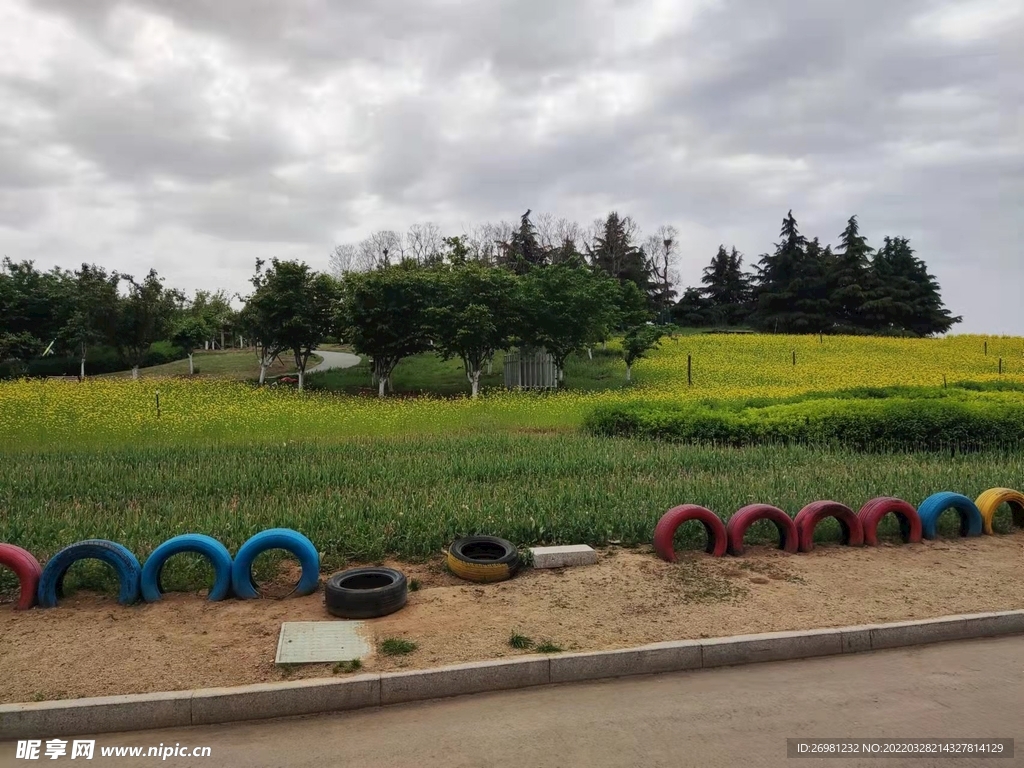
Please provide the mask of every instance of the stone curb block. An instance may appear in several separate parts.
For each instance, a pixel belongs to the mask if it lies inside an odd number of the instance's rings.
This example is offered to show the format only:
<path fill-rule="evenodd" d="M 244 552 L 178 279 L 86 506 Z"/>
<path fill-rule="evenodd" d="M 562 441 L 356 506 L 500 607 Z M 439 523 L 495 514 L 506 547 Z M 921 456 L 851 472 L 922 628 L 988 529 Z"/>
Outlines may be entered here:
<path fill-rule="evenodd" d="M 995 613 L 954 616 L 910 622 L 902 622 L 875 626 L 870 629 L 872 650 L 938 642 L 967 639 L 1008 634 L 1024 633 L 1024 611 L 1008 611 Z"/>
<path fill-rule="evenodd" d="M 535 547 L 529 549 L 533 559 L 533 568 L 538 569 L 543 569 L 591 565 L 597 563 L 597 552 L 592 547 L 585 545 L 565 545 L 567 546 Z"/>
<path fill-rule="evenodd" d="M 700 641 L 689 640 L 653 644 L 633 649 L 565 654 L 550 657 L 550 683 L 557 683 L 700 669 L 702 665 L 702 649 Z"/>
<path fill-rule="evenodd" d="M 549 683 L 549 657 L 530 657 L 512 660 L 489 662 L 479 662 L 443 667 L 434 669 L 382 674 L 380 678 L 380 703 L 385 705 L 466 694 L 526 687 Z"/>
<path fill-rule="evenodd" d="M 380 675 L 367 674 L 337 680 L 313 679 L 282 683 L 255 684 L 246 686 L 195 690 L 191 705 L 191 725 L 224 723 L 236 721 L 267 719 L 288 715 L 304 715 L 369 707 L 380 705 Z"/>
<path fill-rule="evenodd" d="M 125 695 L 32 703 L 0 705 L 0 739 L 42 739 L 105 732 L 141 730 L 191 726 L 191 707 L 192 691 Z"/>
<path fill-rule="evenodd" d="M 632 649 L 526 657 L 403 672 L 361 675 L 342 679 L 318 679 L 199 690 L 33 703 L 0 705 L 0 740 L 44 738 L 176 727 L 313 714 L 548 684 L 844 654 L 929 643 L 1024 633 L 1024 609 L 886 624 L 657 643 Z"/>
<path fill-rule="evenodd" d="M 740 636 L 702 641 L 702 668 L 710 668 L 768 661 L 775 661 L 841 654 L 843 650 L 841 629 L 826 629 L 801 632 L 782 632 Z"/>

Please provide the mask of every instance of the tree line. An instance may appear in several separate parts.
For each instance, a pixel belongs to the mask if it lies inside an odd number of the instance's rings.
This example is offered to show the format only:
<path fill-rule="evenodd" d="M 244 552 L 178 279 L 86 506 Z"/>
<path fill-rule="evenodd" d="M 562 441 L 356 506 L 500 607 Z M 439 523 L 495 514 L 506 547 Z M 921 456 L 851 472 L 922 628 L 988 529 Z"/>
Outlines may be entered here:
<path fill-rule="evenodd" d="M 856 215 L 849 219 L 836 249 L 801 235 L 791 210 L 784 220 L 775 252 L 762 255 L 751 273 L 743 269 L 743 256 L 734 248 L 728 253 L 723 245 L 703 272 L 702 287 L 688 287 L 672 311 L 678 323 L 690 326 L 748 326 L 761 331 L 785 333 L 825 333 L 926 336 L 948 331 L 963 318 L 952 315 L 943 303 L 938 282 L 911 247 L 907 237 L 885 237 L 882 248 L 874 251 L 860 231 Z"/>
<path fill-rule="evenodd" d="M 140 280 L 93 265 L 41 272 L 30 262 L 4 260 L 0 275 L 0 365 L 16 375 L 41 356 L 57 354 L 74 357 L 84 378 L 91 349 L 107 348 L 136 375 L 140 366 L 152 363 L 154 341 L 171 341 L 189 357 L 200 346 L 223 346 L 228 333 L 256 348 L 261 384 L 271 363 L 284 353 L 292 354 L 302 382 L 311 351 L 327 337 L 341 337 L 372 360 L 374 376 L 382 394 L 399 359 L 429 348 L 464 362 L 472 392 L 477 392 L 481 365 L 499 350 L 515 345 L 547 349 L 561 370 L 567 356 L 615 333 L 623 334 L 627 368 L 657 342 L 660 333 L 650 325 L 741 326 L 779 333 L 888 333 L 922 335 L 946 332 L 959 320 L 943 306 L 938 283 L 904 237 L 886 237 L 882 249 L 871 249 L 852 216 L 836 249 L 801 235 L 791 211 L 784 220 L 775 252 L 762 255 L 752 271 L 744 270 L 742 254 L 721 247 L 704 272 L 701 287 L 688 287 L 677 301 L 673 275 L 680 249 L 675 229 L 666 225 L 644 239 L 632 218 L 613 212 L 586 230 L 567 220 L 540 215 L 535 223 L 528 209 L 516 225 L 485 225 L 462 235 L 444 236 L 436 225 L 417 225 L 405 235 L 381 230 L 359 244 L 338 246 L 331 257 L 331 274 L 316 272 L 303 263 L 275 260 L 258 264 L 244 308 L 236 313 L 226 292 L 197 291 L 192 297 L 166 286 L 154 270 Z"/>

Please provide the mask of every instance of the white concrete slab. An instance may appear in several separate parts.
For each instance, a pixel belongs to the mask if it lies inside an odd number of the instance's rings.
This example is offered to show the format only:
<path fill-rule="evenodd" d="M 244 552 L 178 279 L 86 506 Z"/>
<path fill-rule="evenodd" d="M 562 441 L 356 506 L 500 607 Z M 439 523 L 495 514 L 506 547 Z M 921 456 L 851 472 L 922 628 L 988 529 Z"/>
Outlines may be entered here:
<path fill-rule="evenodd" d="M 597 552 L 588 545 L 566 545 L 564 546 L 536 547 L 530 548 L 533 559 L 533 568 L 554 568 L 590 565 L 597 563 Z"/>
<path fill-rule="evenodd" d="M 316 622 L 282 622 L 276 658 L 276 664 L 293 664 L 347 661 L 368 656 L 372 650 L 364 635 L 364 621 L 320 621 Z"/>

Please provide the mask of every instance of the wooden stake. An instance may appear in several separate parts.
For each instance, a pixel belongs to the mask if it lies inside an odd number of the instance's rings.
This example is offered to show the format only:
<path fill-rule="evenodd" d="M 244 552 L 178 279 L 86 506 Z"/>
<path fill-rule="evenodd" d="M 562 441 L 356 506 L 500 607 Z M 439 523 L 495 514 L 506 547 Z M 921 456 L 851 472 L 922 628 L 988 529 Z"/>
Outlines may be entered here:
<path fill-rule="evenodd" d="M 692 386 L 692 355 L 688 353 L 687 366 L 687 374 L 688 386 Z"/>
<path fill-rule="evenodd" d="M 793 350 L 792 355 L 792 363 L 794 367 L 796 364 L 796 354 L 795 350 Z"/>

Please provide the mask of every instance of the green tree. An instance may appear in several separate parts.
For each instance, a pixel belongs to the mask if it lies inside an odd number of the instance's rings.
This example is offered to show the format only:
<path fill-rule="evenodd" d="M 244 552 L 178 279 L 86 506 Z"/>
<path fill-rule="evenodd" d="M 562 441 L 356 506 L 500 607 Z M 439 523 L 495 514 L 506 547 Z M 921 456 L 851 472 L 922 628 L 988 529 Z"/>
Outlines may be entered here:
<path fill-rule="evenodd" d="M 264 347 L 281 352 L 288 350 L 292 352 L 298 375 L 300 391 L 304 388 L 305 373 L 309 358 L 313 351 L 331 332 L 335 325 L 339 292 L 337 284 L 330 276 L 312 271 L 306 263 L 273 259 L 271 268 L 263 274 L 255 292 L 245 304 L 253 329 L 258 330 Z M 261 367 L 261 384 L 265 377 L 265 368 Z"/>
<path fill-rule="evenodd" d="M 673 308 L 672 315 L 676 323 L 684 327 L 702 327 L 707 323 L 711 314 L 710 308 L 700 289 L 693 287 L 688 287 Z"/>
<path fill-rule="evenodd" d="M 790 210 L 781 227 L 781 241 L 772 255 L 764 255 L 759 262 L 756 295 L 756 308 L 751 319 L 762 330 L 787 333 L 805 333 L 822 331 L 831 325 L 828 313 L 828 301 L 826 281 L 826 253 L 816 240 L 809 242 L 800 234 L 796 220 Z"/>
<path fill-rule="evenodd" d="M 828 283 L 829 287 L 830 313 L 834 319 L 838 331 L 845 333 L 863 332 L 871 329 L 864 315 L 864 306 L 874 289 L 870 262 L 872 251 L 865 237 L 860 234 L 857 216 L 852 216 L 840 237 L 840 244 L 829 271 Z"/>
<path fill-rule="evenodd" d="M 542 348 L 551 354 L 559 371 L 560 378 L 564 378 L 564 365 L 568 356 L 607 337 L 615 327 L 621 315 L 621 291 L 614 281 L 589 269 L 564 265 L 556 265 L 529 272 L 522 280 L 521 304 L 515 337 L 524 348 Z"/>
<path fill-rule="evenodd" d="M 871 267 L 874 278 L 875 291 L 864 304 L 863 311 L 872 328 L 877 331 L 924 336 L 947 332 L 954 325 L 962 321 L 962 317 L 952 315 L 942 302 L 938 282 L 928 271 L 924 262 L 916 256 L 907 238 L 886 236 L 883 247 L 875 254 Z"/>
<path fill-rule="evenodd" d="M 626 380 L 631 382 L 631 372 L 633 364 L 644 357 L 652 350 L 659 345 L 664 330 L 656 325 L 643 324 L 629 329 L 623 338 L 623 357 L 626 364 Z"/>
<path fill-rule="evenodd" d="M 279 336 L 280 319 L 276 312 L 276 303 L 267 297 L 268 292 L 263 290 L 267 282 L 269 270 L 266 274 L 263 270 L 265 264 L 263 260 L 257 259 L 255 274 L 250 280 L 255 292 L 245 299 L 245 304 L 238 316 L 238 322 L 243 333 L 252 341 L 260 368 L 258 383 L 262 386 L 265 382 L 267 370 L 280 355 L 288 349 L 286 342 Z"/>
<path fill-rule="evenodd" d="M 508 252 L 508 260 L 513 271 L 520 275 L 526 274 L 531 268 L 545 265 L 547 261 L 547 255 L 538 240 L 536 229 L 530 218 L 531 211 L 528 209 L 521 218 L 519 229 L 513 232 Z"/>
<path fill-rule="evenodd" d="M 433 294 L 436 281 L 435 272 L 406 266 L 391 266 L 367 273 L 354 273 L 346 276 L 343 283 L 344 295 L 337 321 L 341 335 L 350 341 L 357 352 L 370 357 L 374 376 L 381 398 L 396 365 L 405 357 L 430 349 L 430 307 L 435 306 Z"/>
<path fill-rule="evenodd" d="M 484 364 L 493 358 L 494 354 L 510 344 L 517 310 L 519 283 L 516 275 L 505 270 L 489 269 L 475 263 L 469 263 L 435 273 L 434 303 L 427 310 L 430 335 L 435 347 L 446 360 L 457 357 L 462 360 L 473 398 L 477 398 L 481 372 Z"/>
<path fill-rule="evenodd" d="M 152 269 L 140 283 L 130 276 L 123 276 L 128 283 L 128 293 L 118 301 L 117 321 L 114 342 L 124 361 L 131 366 L 133 378 L 138 379 L 139 370 L 152 343 L 165 337 L 172 319 L 178 297 L 176 292 L 166 290 L 156 271 Z"/>
<path fill-rule="evenodd" d="M 632 281 L 646 297 L 650 297 L 656 287 L 652 283 L 648 268 L 648 263 L 645 253 L 633 242 L 636 228 L 630 217 L 620 217 L 617 212 L 611 212 L 606 219 L 602 233 L 595 240 L 590 255 L 591 264 L 597 269 L 621 282 Z"/>
<path fill-rule="evenodd" d="M 109 274 L 100 266 L 84 264 L 74 274 L 67 316 L 59 334 L 61 346 L 78 354 L 80 363 L 80 378 L 84 380 L 86 373 L 86 359 L 89 348 L 95 345 L 114 342 L 118 327 L 120 298 L 118 289 L 122 277 L 115 272 Z"/>

